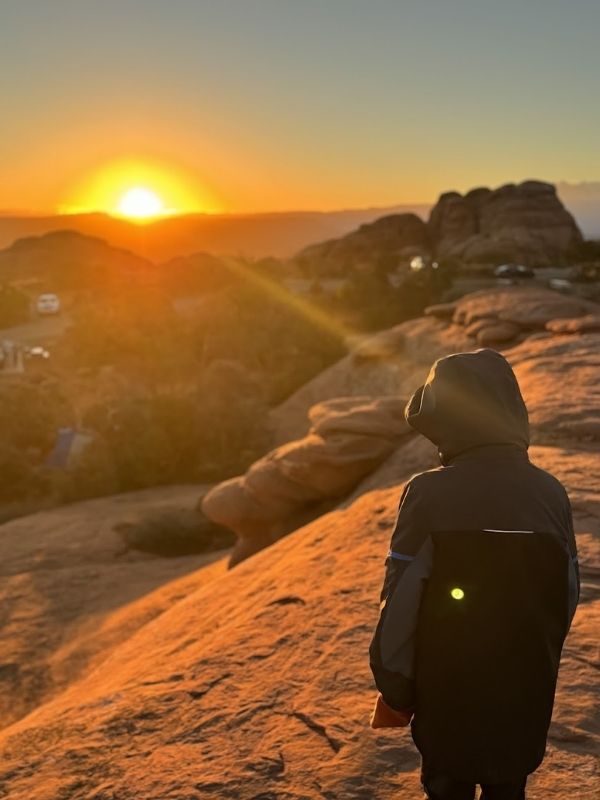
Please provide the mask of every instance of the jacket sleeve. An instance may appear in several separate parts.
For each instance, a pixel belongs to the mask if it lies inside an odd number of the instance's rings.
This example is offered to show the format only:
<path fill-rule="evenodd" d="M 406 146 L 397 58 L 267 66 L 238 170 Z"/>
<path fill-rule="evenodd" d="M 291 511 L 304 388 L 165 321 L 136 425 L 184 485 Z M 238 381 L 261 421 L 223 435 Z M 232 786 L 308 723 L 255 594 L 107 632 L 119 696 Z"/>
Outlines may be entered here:
<path fill-rule="evenodd" d="M 580 593 L 580 576 L 577 551 L 571 507 L 569 499 L 565 491 L 566 501 L 566 512 L 567 522 L 566 526 L 567 532 L 567 544 L 570 556 L 569 571 L 569 599 L 568 603 L 569 609 L 569 628 L 573 619 L 579 599 Z"/>
<path fill-rule="evenodd" d="M 398 514 L 385 564 L 385 575 L 381 596 L 380 616 L 369 648 L 370 664 L 376 685 L 389 707 L 398 710 L 410 708 L 414 702 L 414 655 L 417 621 L 422 593 L 431 570 L 432 544 L 428 534 L 425 518 L 426 506 L 417 482 L 414 478 L 406 485 L 401 497 Z"/>

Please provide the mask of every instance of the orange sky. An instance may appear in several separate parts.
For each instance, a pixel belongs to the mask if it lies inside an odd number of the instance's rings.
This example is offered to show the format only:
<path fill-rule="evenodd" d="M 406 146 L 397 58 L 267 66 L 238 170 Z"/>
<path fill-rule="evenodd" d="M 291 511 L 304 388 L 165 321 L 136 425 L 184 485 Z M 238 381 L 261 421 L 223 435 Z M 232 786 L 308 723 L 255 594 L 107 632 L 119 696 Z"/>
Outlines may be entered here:
<path fill-rule="evenodd" d="M 114 210 L 118 193 L 133 185 L 150 183 L 168 209 L 242 212 L 380 206 L 434 200 L 441 191 L 491 185 L 533 177 L 554 181 L 598 180 L 600 174 L 597 152 L 600 112 L 594 100 L 600 60 L 595 34 L 600 27 L 600 3 L 581 0 L 576 11 L 556 0 L 488 4 L 473 0 L 410 0 L 400 3 L 390 0 L 330 0 L 326 3 L 283 3 L 278 0 L 168 2 L 164 0 L 103 0 L 102 4 L 55 0 L 51 3 L 9 3 L 4 7 L 0 36 L 0 73 L 3 77 L 3 122 L 0 137 L 0 208 L 42 212 L 82 209 Z M 124 163 L 137 164 L 141 176 L 121 169 Z"/>

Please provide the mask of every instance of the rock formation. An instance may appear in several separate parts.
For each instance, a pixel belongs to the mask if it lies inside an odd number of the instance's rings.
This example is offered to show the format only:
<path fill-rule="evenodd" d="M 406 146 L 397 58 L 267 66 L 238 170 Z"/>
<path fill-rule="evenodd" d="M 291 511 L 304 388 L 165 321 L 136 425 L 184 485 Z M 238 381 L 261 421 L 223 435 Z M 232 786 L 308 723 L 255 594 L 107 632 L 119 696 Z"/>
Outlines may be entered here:
<path fill-rule="evenodd" d="M 565 265 L 584 239 L 573 217 L 564 207 L 551 184 L 530 180 L 517 185 L 509 184 L 496 189 L 476 188 L 463 195 L 457 192 L 444 192 L 433 208 L 426 224 L 412 213 L 386 216 L 345 236 L 307 247 L 294 258 L 294 263 L 310 274 L 346 276 L 354 271 L 378 268 L 390 271 L 407 264 L 411 257 L 418 254 L 427 255 L 442 260 L 453 260 L 464 266 L 492 266 L 507 262 L 515 262 L 536 267 Z"/>
<path fill-rule="evenodd" d="M 404 420 L 403 409 L 407 400 L 393 396 L 374 399 L 370 397 L 342 398 L 321 402 L 309 410 L 311 426 L 307 436 L 280 446 L 253 464 L 245 475 L 225 481 L 207 493 L 202 502 L 202 511 L 211 519 L 234 530 L 240 538 L 230 561 L 232 566 L 322 512 L 327 501 L 338 501 L 355 487 L 359 481 L 381 464 L 411 431 Z"/>
<path fill-rule="evenodd" d="M 513 286 L 480 291 L 466 295 L 453 304 L 442 304 L 429 307 L 425 311 L 425 315 L 443 319 L 451 319 L 454 324 L 464 327 L 467 335 L 482 346 L 504 345 L 532 332 L 546 329 L 559 332 L 556 323 L 564 324 L 566 318 L 575 331 L 594 329 L 594 322 L 597 318 L 598 305 L 587 300 L 536 287 L 520 287 Z"/>
<path fill-rule="evenodd" d="M 551 332 L 559 334 L 563 333 L 572 334 L 582 333 L 594 331 L 600 331 L 600 314 L 592 314 L 581 317 L 549 320 L 546 324 L 546 329 Z"/>
<path fill-rule="evenodd" d="M 174 509 L 192 509 L 198 494 L 198 486 L 166 487 L 76 503 L 10 521 L 0 526 L 0 596 L 2 604 L 2 626 L 0 630 L 0 728 L 25 715 L 41 703 L 61 692 L 71 682 L 105 658 L 107 650 L 123 641 L 136 629 L 164 611 L 172 601 L 184 594 L 178 580 L 189 587 L 189 579 L 196 585 L 195 570 L 219 558 L 219 554 L 198 554 L 180 558 L 157 558 L 127 547 L 117 529 L 124 519 L 140 515 L 161 514 Z M 162 584 L 166 587 L 160 599 L 151 593 Z M 119 612 L 130 604 L 137 608 L 133 615 Z M 2 779 L 0 770 L 0 798 L 2 794 Z"/>
<path fill-rule="evenodd" d="M 583 239 L 574 218 L 563 206 L 553 185 L 536 181 L 527 181 L 518 185 L 509 184 L 494 190 L 483 188 L 472 190 L 463 196 L 456 192 L 442 194 L 431 213 L 428 223 L 429 236 L 438 259 L 456 259 L 464 263 L 491 264 L 515 262 L 533 266 L 562 265 Z"/>
<path fill-rule="evenodd" d="M 346 236 L 310 246 L 302 250 L 294 259 L 294 263 L 310 275 L 346 276 L 352 272 L 378 267 L 388 270 L 395 269 L 402 260 L 427 251 L 429 247 L 427 226 L 416 214 L 406 213 L 383 217 L 370 224 L 365 224 Z"/>

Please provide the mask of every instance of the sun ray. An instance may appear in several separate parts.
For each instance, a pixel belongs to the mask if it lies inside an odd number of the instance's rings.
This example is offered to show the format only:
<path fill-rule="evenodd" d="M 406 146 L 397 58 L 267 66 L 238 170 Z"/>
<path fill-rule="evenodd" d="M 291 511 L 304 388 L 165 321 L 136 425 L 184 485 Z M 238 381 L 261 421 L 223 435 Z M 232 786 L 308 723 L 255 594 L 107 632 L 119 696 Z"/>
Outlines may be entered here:
<path fill-rule="evenodd" d="M 350 349 L 356 344 L 358 338 L 363 338 L 358 332 L 351 329 L 344 323 L 304 298 L 292 293 L 281 285 L 259 274 L 248 266 L 243 260 L 235 257 L 221 256 L 230 271 L 250 281 L 263 290 L 274 299 L 286 305 L 306 318 L 315 326 L 341 338 Z"/>

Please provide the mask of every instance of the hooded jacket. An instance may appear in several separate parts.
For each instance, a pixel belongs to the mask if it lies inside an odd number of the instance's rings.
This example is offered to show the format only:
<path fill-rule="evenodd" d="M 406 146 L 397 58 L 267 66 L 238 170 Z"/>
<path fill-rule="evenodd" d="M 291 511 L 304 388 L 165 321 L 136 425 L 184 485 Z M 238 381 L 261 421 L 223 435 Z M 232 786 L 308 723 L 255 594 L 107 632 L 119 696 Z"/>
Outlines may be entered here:
<path fill-rule="evenodd" d="M 380 616 L 370 647 L 370 663 L 377 686 L 387 704 L 396 709 L 415 708 L 411 733 L 428 769 L 456 779 L 478 783 L 499 783 L 519 780 L 538 767 L 543 758 L 554 698 L 561 649 L 577 604 L 579 589 L 576 549 L 569 499 L 560 481 L 528 461 L 529 430 L 527 411 L 515 376 L 508 362 L 497 351 L 487 349 L 455 354 L 437 361 L 406 407 L 406 422 L 438 446 L 442 467 L 414 476 L 404 488 L 387 558 Z"/>

